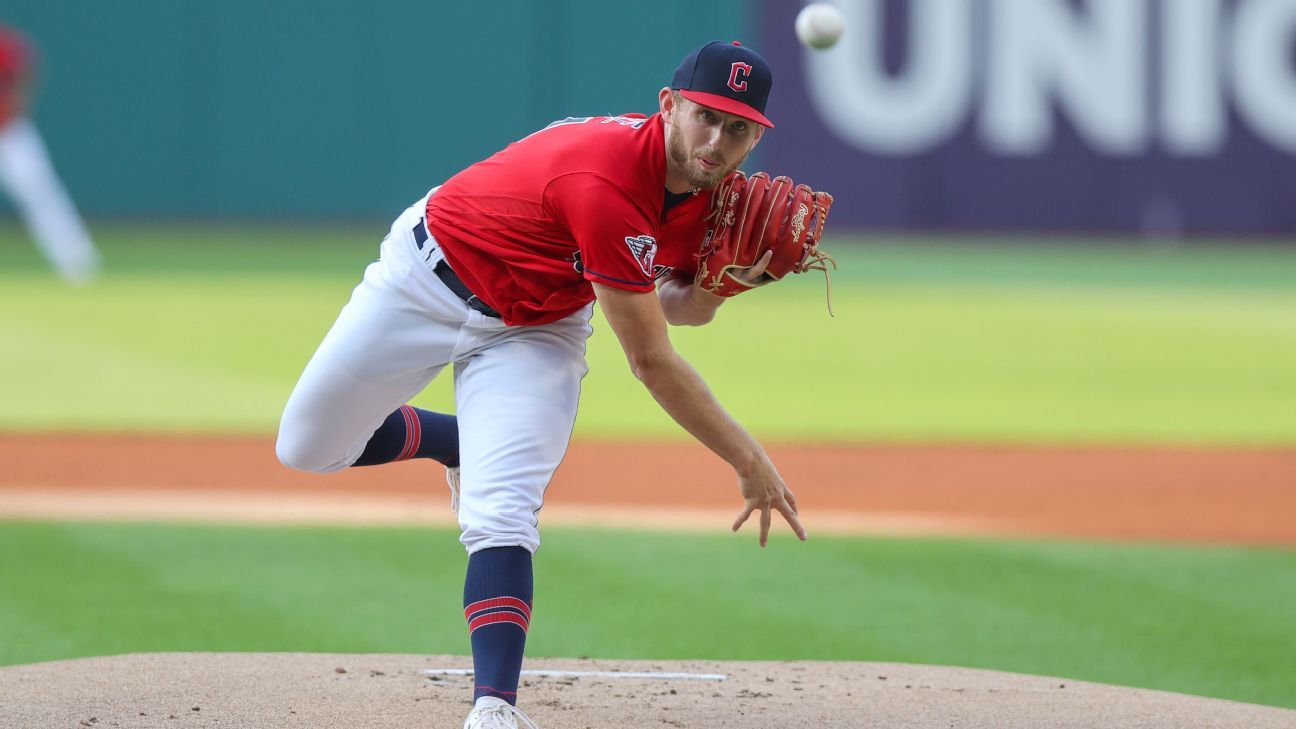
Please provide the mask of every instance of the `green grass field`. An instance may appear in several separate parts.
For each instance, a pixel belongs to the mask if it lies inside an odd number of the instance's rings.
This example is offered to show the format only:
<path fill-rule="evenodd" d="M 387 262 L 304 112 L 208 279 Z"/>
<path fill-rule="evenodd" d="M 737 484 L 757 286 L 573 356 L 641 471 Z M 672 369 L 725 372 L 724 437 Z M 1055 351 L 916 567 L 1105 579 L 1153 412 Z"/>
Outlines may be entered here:
<path fill-rule="evenodd" d="M 780 440 L 843 440 L 1282 444 L 1296 438 L 1296 248 L 1151 249 L 1139 244 L 1102 248 L 1071 246 L 1058 242 L 1010 247 L 837 239 L 825 246 L 843 261 L 833 286 L 837 318 L 827 316 L 821 281 L 807 276 L 734 300 L 711 327 L 674 330 L 675 341 L 737 417 L 761 437 Z M 336 230 L 139 228 L 107 227 L 100 235 L 109 263 L 106 280 L 83 290 L 68 289 L 53 278 L 15 228 L 0 229 L 0 411 L 0 430 L 107 430 L 271 433 L 295 379 L 375 252 L 382 226 Z M 576 437 L 685 438 L 631 377 L 614 338 L 597 319 Z M 449 382 L 436 382 L 416 403 L 449 408 Z"/>
<path fill-rule="evenodd" d="M 735 300 L 711 328 L 675 331 L 676 343 L 742 422 L 766 440 L 1292 445 L 1296 438 L 1296 248 L 1167 247 L 1063 242 L 969 245 L 958 242 L 836 239 L 825 245 L 843 261 L 832 288 L 838 317 L 827 316 L 820 282 L 808 276 Z M 1296 707 L 1296 550 L 1015 541 L 816 538 L 802 545 L 781 537 L 761 551 L 750 537 L 559 531 L 546 531 L 531 654 L 638 658 L 831 659 L 949 664 L 1046 674 Z M 105 280 L 81 290 L 59 284 L 15 226 L 0 229 L 0 432 L 103 431 L 271 434 L 292 384 L 375 251 L 383 224 L 300 231 L 285 227 L 96 226 L 109 263 Z M 469 647 L 458 614 L 464 556 L 451 533 L 435 530 L 305 529 L 0 523 L 0 664 L 124 652 L 186 650 L 465 653 Z M 577 438 L 681 438 L 628 372 L 607 327 L 596 322 Z M 445 408 L 451 396 L 441 381 L 415 402 Z"/>
<path fill-rule="evenodd" d="M 1272 550 L 960 540 L 818 539 L 802 544 L 782 537 L 760 551 L 747 536 L 671 536 L 553 530 L 536 559 L 538 595 L 529 655 L 657 658 L 866 660 L 958 665 L 1085 679 L 1296 707 L 1296 616 L 1296 552 Z M 141 651 L 281 651 L 467 653 L 468 645 L 459 603 L 465 558 L 452 532 L 442 530 L 294 529 L 121 525 L 8 525 L 0 525 L 0 582 L 6 589 L 0 604 L 0 664 Z"/>

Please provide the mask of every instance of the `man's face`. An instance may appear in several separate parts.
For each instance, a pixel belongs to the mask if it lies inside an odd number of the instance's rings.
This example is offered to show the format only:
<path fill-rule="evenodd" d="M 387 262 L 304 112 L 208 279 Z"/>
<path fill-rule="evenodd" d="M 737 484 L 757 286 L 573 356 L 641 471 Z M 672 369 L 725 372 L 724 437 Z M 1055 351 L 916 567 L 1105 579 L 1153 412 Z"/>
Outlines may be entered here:
<path fill-rule="evenodd" d="M 668 105 L 667 150 L 668 180 L 672 178 L 686 180 L 691 187 L 710 190 L 717 186 L 729 172 L 739 169 L 763 133 L 763 127 L 753 121 L 692 102 L 679 96 L 672 96 Z"/>

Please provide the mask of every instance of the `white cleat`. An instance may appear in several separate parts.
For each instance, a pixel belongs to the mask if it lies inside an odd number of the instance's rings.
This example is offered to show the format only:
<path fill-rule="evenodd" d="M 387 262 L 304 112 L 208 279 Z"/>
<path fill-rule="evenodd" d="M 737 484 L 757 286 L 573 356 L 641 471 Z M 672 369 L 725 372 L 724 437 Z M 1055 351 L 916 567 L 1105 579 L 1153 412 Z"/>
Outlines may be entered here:
<path fill-rule="evenodd" d="M 484 696 L 478 699 L 473 709 L 465 720 L 463 729 L 519 729 L 519 718 L 526 729 L 540 729 L 537 725 L 517 708 L 496 697 Z"/>
<path fill-rule="evenodd" d="M 451 492 L 451 509 L 457 514 L 459 506 L 460 484 L 460 467 L 446 467 L 446 480 Z"/>

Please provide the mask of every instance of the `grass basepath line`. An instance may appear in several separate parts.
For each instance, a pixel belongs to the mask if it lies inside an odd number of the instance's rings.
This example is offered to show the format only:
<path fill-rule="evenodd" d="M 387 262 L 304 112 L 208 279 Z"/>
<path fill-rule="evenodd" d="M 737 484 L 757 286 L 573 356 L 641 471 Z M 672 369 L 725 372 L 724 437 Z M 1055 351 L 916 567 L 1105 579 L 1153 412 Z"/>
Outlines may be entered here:
<path fill-rule="evenodd" d="M 455 526 L 457 516 L 447 508 L 447 497 L 378 494 L 217 491 L 206 492 L 129 490 L 95 491 L 0 487 L 0 518 L 15 521 L 92 522 L 136 522 L 286 526 Z M 546 528 L 561 527 L 679 533 L 724 534 L 736 515 L 735 510 L 690 508 L 626 507 L 565 503 L 546 506 L 539 517 Z M 995 536 L 1032 534 L 1028 525 L 934 514 L 842 511 L 822 508 L 801 511 L 802 522 L 813 525 L 815 535 L 857 536 L 862 535 Z"/>

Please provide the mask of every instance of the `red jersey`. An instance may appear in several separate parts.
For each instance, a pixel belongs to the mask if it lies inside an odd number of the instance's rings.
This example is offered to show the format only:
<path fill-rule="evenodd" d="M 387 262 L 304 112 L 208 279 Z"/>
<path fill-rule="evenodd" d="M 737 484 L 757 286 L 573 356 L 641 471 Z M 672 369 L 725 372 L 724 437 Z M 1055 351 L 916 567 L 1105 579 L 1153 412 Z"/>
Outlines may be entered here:
<path fill-rule="evenodd" d="M 19 93 L 22 82 L 29 74 L 33 59 L 30 46 L 21 33 L 0 25 L 0 126 L 21 111 L 21 100 Z"/>
<path fill-rule="evenodd" d="M 665 211 L 666 158 L 663 120 L 659 115 L 569 118 L 550 125 L 450 178 L 427 202 L 427 224 L 457 275 L 509 325 L 539 325 L 567 317 L 595 299 L 591 281 L 635 292 L 653 291 L 655 281 L 675 271 L 692 272 L 706 233 L 710 196 L 698 193 Z"/>

